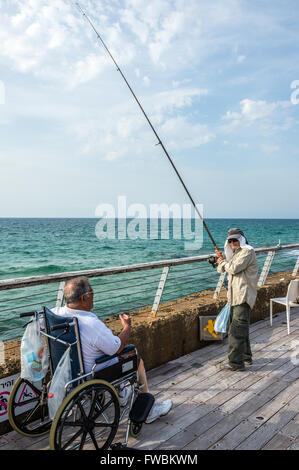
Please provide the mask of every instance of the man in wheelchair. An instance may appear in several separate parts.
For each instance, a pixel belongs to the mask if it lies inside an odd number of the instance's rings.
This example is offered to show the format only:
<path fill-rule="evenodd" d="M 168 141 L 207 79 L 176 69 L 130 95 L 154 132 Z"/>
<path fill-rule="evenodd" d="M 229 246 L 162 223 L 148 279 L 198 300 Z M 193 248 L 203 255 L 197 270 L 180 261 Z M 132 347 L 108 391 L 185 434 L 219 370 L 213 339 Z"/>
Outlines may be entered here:
<path fill-rule="evenodd" d="M 129 339 L 131 328 L 131 324 L 129 316 L 124 314 L 119 316 L 122 326 L 122 330 L 119 336 L 115 336 L 109 328 L 92 312 L 93 304 L 93 290 L 87 278 L 83 277 L 78 277 L 67 282 L 64 290 L 64 294 L 66 306 L 52 308 L 52 313 L 66 317 L 77 317 L 79 324 L 81 345 L 84 364 L 85 373 L 90 372 L 97 358 L 102 355 L 112 355 L 120 353 L 125 347 Z M 172 407 L 172 401 L 168 399 L 160 403 L 155 401 L 145 422 L 148 424 L 153 422 L 159 417 L 167 414 Z M 138 357 L 138 381 L 141 392 L 148 393 L 149 389 L 144 364 L 142 359 Z M 131 397 L 132 387 L 126 387 L 119 391 L 120 406 L 125 407 Z M 118 358 L 114 358 L 106 362 L 97 366 L 95 372 L 104 368 L 118 362 Z"/>

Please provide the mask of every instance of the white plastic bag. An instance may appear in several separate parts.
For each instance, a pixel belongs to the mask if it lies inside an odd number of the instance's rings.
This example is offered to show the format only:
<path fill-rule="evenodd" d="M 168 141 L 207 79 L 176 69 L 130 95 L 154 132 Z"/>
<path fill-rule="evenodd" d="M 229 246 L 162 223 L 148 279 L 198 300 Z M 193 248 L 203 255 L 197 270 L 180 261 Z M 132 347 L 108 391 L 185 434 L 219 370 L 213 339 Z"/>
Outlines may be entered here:
<path fill-rule="evenodd" d="M 31 322 L 27 326 L 21 342 L 21 377 L 30 381 L 35 382 L 41 380 L 46 375 L 49 365 L 48 355 L 46 345 L 41 335 L 39 322 L 34 315 Z"/>
<path fill-rule="evenodd" d="M 214 331 L 217 332 L 222 333 L 226 333 L 227 325 L 230 314 L 230 306 L 227 304 L 226 304 L 217 317 L 214 324 Z"/>
<path fill-rule="evenodd" d="M 71 362 L 70 355 L 71 348 L 69 347 L 65 352 L 59 362 L 54 373 L 49 390 L 48 397 L 48 402 L 49 416 L 51 420 L 53 420 L 57 411 L 63 400 L 66 392 L 65 387 L 66 383 L 72 380 L 71 366 Z"/>

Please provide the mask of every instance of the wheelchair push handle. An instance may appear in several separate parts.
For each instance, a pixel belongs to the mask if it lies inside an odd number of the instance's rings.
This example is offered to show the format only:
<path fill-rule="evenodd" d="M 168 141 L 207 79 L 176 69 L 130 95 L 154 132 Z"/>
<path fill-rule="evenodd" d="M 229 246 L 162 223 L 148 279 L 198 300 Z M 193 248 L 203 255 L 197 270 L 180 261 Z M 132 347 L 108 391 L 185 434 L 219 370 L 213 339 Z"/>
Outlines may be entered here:
<path fill-rule="evenodd" d="M 39 313 L 40 312 L 33 311 L 31 312 L 25 312 L 20 314 L 19 317 L 21 318 L 26 317 L 30 317 L 34 315 Z"/>
<path fill-rule="evenodd" d="M 51 327 L 51 331 L 59 330 L 60 329 L 64 329 L 69 330 L 69 328 L 71 324 L 69 323 L 60 323 L 62 324 L 55 325 Z"/>

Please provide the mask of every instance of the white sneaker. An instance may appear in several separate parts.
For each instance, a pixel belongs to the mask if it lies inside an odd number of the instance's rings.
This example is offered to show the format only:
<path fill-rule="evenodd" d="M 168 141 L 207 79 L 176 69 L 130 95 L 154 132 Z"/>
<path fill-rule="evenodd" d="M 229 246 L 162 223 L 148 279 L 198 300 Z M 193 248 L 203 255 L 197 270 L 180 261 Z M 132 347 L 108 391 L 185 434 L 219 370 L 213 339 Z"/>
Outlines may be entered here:
<path fill-rule="evenodd" d="M 119 393 L 118 392 L 120 405 L 121 407 L 125 407 L 129 401 L 131 397 L 132 393 L 132 387 L 130 386 L 123 388 Z"/>
<path fill-rule="evenodd" d="M 148 416 L 145 422 L 147 424 L 151 423 L 157 419 L 158 417 L 166 415 L 170 410 L 171 409 L 173 404 L 171 400 L 169 399 L 168 399 L 160 403 L 156 402 L 154 403 Z"/>

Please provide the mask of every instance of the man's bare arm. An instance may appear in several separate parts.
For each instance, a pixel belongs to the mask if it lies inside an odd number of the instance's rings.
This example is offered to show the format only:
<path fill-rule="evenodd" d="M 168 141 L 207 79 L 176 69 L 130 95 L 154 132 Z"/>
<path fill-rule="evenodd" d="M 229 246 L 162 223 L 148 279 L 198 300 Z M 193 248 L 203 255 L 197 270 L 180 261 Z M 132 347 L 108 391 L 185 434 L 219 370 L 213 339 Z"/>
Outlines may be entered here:
<path fill-rule="evenodd" d="M 119 315 L 120 320 L 122 324 L 123 328 L 121 332 L 118 336 L 120 338 L 121 342 L 120 348 L 118 349 L 117 354 L 121 352 L 128 342 L 129 337 L 131 332 L 131 320 L 129 316 L 130 315 L 122 314 L 124 315 Z"/>

